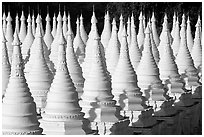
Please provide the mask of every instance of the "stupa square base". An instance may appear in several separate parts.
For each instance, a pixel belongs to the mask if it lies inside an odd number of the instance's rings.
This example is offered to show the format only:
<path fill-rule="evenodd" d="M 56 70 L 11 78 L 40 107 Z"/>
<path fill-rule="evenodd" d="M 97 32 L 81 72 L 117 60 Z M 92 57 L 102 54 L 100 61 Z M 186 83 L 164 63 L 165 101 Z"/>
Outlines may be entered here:
<path fill-rule="evenodd" d="M 84 130 L 82 128 L 83 123 L 82 120 L 77 120 L 61 121 L 49 121 L 41 119 L 39 120 L 40 124 L 40 127 L 44 128 L 43 129 L 43 134 L 50 135 L 84 135 L 86 134 Z"/>
<path fill-rule="evenodd" d="M 20 131 L 16 130 L 15 132 L 15 129 L 10 130 L 6 130 L 2 129 L 2 135 L 41 135 L 43 130 L 40 128 L 39 130 L 31 131 Z"/>
<path fill-rule="evenodd" d="M 90 126 L 92 130 L 97 130 L 99 135 L 131 135 L 133 134 L 131 129 L 128 127 L 129 123 L 130 123 L 128 119 L 123 119 L 125 120 L 120 120 L 117 122 L 92 122 L 91 121 Z"/>

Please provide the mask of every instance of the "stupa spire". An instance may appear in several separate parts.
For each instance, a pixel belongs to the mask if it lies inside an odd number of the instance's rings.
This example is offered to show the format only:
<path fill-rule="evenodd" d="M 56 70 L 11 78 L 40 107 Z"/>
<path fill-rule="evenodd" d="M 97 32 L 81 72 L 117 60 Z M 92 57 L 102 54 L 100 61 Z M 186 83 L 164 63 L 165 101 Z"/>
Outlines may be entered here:
<path fill-rule="evenodd" d="M 180 45 L 180 33 L 179 29 L 180 31 L 178 16 L 177 19 L 176 24 L 174 32 L 174 37 L 173 42 L 171 46 L 173 51 L 174 56 L 176 57 L 178 53 Z"/>
<path fill-rule="evenodd" d="M 129 16 L 128 15 L 127 28 L 127 37 L 128 47 L 130 45 L 131 39 L 131 20 Z"/>
<path fill-rule="evenodd" d="M 72 30 L 71 23 L 71 17 L 69 11 L 68 14 L 68 30 L 71 32 L 72 36 L 72 41 L 74 38 L 74 34 Z"/>
<path fill-rule="evenodd" d="M 151 27 L 153 36 L 156 46 L 159 46 L 160 41 L 157 30 L 156 24 L 156 20 L 154 12 L 152 13 L 151 22 Z"/>
<path fill-rule="evenodd" d="M 174 40 L 174 38 L 175 30 L 177 18 L 176 16 L 176 12 L 174 11 L 173 19 L 173 23 L 172 27 L 171 34 Z"/>
<path fill-rule="evenodd" d="M 30 48 L 34 40 L 34 37 L 32 31 L 32 20 L 30 15 L 29 13 L 27 20 L 28 25 L 27 28 L 27 33 L 25 38 L 21 47 L 22 47 L 22 54 L 24 62 L 25 63 L 26 63 L 29 57 L 30 53 Z"/>
<path fill-rule="evenodd" d="M 85 54 L 85 45 L 81 37 L 80 32 L 80 22 L 78 17 L 76 23 L 77 24 L 76 35 L 73 42 L 74 46 L 75 54 L 76 52 L 76 57 L 77 57 L 80 64 L 82 64 L 83 60 L 84 62 Z M 70 31 L 69 31 L 70 33 L 72 32 Z"/>
<path fill-rule="evenodd" d="M 118 33 L 118 38 L 121 43 L 122 33 L 124 25 L 124 22 L 122 13 L 121 13 L 120 17 L 119 20 L 120 18 L 120 23 Z"/>
<path fill-rule="evenodd" d="M 20 41 L 17 33 L 16 30 L 14 34 L 13 47 L 13 52 L 11 69 L 11 73 L 7 89 L 6 90 L 5 97 L 3 98 L 2 111 L 2 131 L 3 135 L 23 135 L 21 134 L 28 135 L 39 135 L 42 133 L 42 129 L 39 127 L 39 123 L 37 119 L 36 106 L 34 102 L 25 79 L 23 71 L 23 64 L 20 46 Z"/>
<path fill-rule="evenodd" d="M 103 45 L 104 49 L 106 49 L 108 45 L 108 43 L 111 37 L 111 28 L 110 17 L 109 12 L 108 10 L 105 16 L 104 22 L 104 26 L 101 36 L 101 42 Z"/>
<path fill-rule="evenodd" d="M 12 23 L 12 19 L 10 13 L 10 11 L 9 11 L 6 19 L 7 23 L 6 32 L 5 36 L 7 41 L 7 44 L 6 42 L 8 53 L 10 63 L 12 59 L 13 45 L 12 46 L 13 39 L 13 34 Z"/>
<path fill-rule="evenodd" d="M 35 24 L 35 18 L 34 11 L 33 9 L 32 20 L 32 28 L 33 36 L 35 36 L 36 29 Z"/>
<path fill-rule="evenodd" d="M 110 74 L 110 75 L 114 75 L 113 74 L 115 70 L 115 68 L 118 62 L 120 51 L 120 43 L 118 39 L 117 29 L 116 22 L 115 18 L 113 18 L 112 25 L 112 32 L 111 37 L 109 41 L 108 46 L 106 49 L 106 53 L 105 55 L 106 59 L 107 69 Z"/>
<path fill-rule="evenodd" d="M 43 52 L 43 38 L 42 34 L 41 27 L 36 27 L 38 28 L 36 29 L 35 42 L 35 60 L 33 60 L 31 69 L 30 69 L 27 80 L 30 88 L 30 92 L 31 92 L 35 102 L 36 102 L 37 112 L 39 113 L 43 112 L 46 102 L 45 103 L 46 99 L 47 93 L 50 87 L 52 80 L 53 76 L 48 67 Z M 38 17 L 37 20 L 38 26 L 39 26 L 40 22 L 38 22 Z"/>
<path fill-rule="evenodd" d="M 3 18 L 2 16 L 3 23 L 2 26 L 4 34 L 6 34 L 6 15 L 4 10 L 3 14 Z"/>
<path fill-rule="evenodd" d="M 82 39 L 84 43 L 85 45 L 88 39 L 88 36 L 85 30 L 84 26 L 82 13 L 81 12 L 80 21 L 80 34 Z"/>
<path fill-rule="evenodd" d="M 63 34 L 65 37 L 68 29 L 67 26 L 67 18 L 65 9 L 64 8 L 63 20 L 63 24 L 62 28 L 63 32 Z"/>
<path fill-rule="evenodd" d="M 4 96 L 9 80 L 11 70 L 11 66 L 9 60 L 7 48 L 6 44 L 7 40 L 6 39 L 3 30 L 2 33 L 2 80 L 3 78 L 2 83 L 2 97 Z"/>
<path fill-rule="evenodd" d="M 186 31 L 187 35 L 187 45 L 190 52 L 191 52 L 193 45 L 193 39 L 191 29 L 191 24 L 189 16 L 188 15 L 187 24 L 187 33 Z"/>
<path fill-rule="evenodd" d="M 27 31 L 26 33 L 26 26 L 25 21 L 26 19 L 24 15 L 24 11 L 22 9 L 21 19 L 20 17 L 21 22 L 19 34 L 20 41 L 23 43 L 24 39 L 25 39 Z"/>
<path fill-rule="evenodd" d="M 46 19 L 46 27 L 45 34 L 43 38 L 47 47 L 50 52 L 51 48 L 51 45 L 53 41 L 54 38 L 53 37 L 51 33 L 51 24 L 50 23 L 51 19 L 49 15 L 49 12 L 47 12 L 47 15 L 45 21 Z"/>
<path fill-rule="evenodd" d="M 134 17 L 132 13 L 131 22 L 131 45 L 129 47 L 129 54 L 131 62 L 135 72 L 138 73 L 136 72 L 137 66 L 138 66 L 142 55 L 140 49 L 139 49 L 137 40 L 136 27 L 134 21 Z"/>
<path fill-rule="evenodd" d="M 15 28 L 16 28 L 18 35 L 20 31 L 19 28 L 20 30 L 19 18 L 18 14 L 17 12 L 15 19 Z"/>
<path fill-rule="evenodd" d="M 52 32 L 51 32 L 54 38 L 56 34 L 56 32 L 57 26 L 56 28 L 57 24 L 56 19 L 56 16 L 54 12 L 53 21 Z"/>
<path fill-rule="evenodd" d="M 143 14 L 141 10 L 139 18 L 139 28 L 137 37 L 138 45 L 141 51 L 143 51 L 144 38 L 145 38 L 144 32 L 143 19 L 143 15 L 141 14 Z"/>

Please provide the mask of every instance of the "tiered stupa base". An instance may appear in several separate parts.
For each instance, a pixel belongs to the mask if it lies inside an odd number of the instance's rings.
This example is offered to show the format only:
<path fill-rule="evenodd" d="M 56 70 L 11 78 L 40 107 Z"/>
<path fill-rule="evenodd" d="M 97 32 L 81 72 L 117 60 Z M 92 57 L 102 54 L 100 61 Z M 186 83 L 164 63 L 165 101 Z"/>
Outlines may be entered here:
<path fill-rule="evenodd" d="M 19 131 L 21 130 L 17 131 L 12 131 L 8 130 L 10 131 L 2 130 L 2 135 L 41 135 L 42 133 L 42 129 L 38 129 L 40 130 L 28 131 Z"/>

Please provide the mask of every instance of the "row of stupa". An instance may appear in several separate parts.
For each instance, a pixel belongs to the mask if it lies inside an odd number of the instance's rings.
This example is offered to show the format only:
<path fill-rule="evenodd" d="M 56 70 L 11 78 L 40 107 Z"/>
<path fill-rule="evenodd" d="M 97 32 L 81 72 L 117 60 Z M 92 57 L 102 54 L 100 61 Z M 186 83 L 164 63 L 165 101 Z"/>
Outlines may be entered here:
<path fill-rule="evenodd" d="M 44 32 L 41 17 L 38 13 L 35 25 L 35 18 L 28 15 L 27 22 L 27 31 L 25 23 L 26 19 L 22 11 L 20 31 L 17 15 L 14 35 L 11 23 L 12 19 L 9 11 L 7 16 L 3 13 L 2 67 L 4 83 L 2 92 L 3 100 L 2 130 L 4 134 L 92 134 L 93 131 L 97 131 L 97 134 L 132 134 L 129 126 L 138 127 L 148 127 L 156 124 L 156 119 L 152 116 L 168 116 L 174 114 L 177 110 L 175 106 L 189 106 L 193 104 L 192 98 L 201 98 L 201 91 L 196 89 L 202 85 L 202 69 L 201 22 L 199 16 L 196 26 L 195 36 L 194 41 L 191 33 L 189 17 L 187 23 L 187 30 L 185 15 L 182 16 L 181 30 L 179 27 L 178 17 L 174 16 L 173 30 L 170 32 L 167 20 L 167 15 L 164 16 L 163 28 L 160 37 L 158 37 L 155 21 L 154 12 L 151 19 L 145 27 L 142 12 L 139 17 L 140 22 L 138 34 L 136 34 L 136 29 L 133 13 L 130 19 L 128 17 L 127 28 L 121 14 L 119 30 L 117 29 L 115 17 L 113 19 L 111 27 L 109 12 L 105 14 L 104 28 L 100 38 L 98 33 L 96 16 L 94 10 L 91 20 L 91 30 L 88 36 L 83 25 L 83 17 L 77 18 L 77 29 L 75 37 L 72 31 L 70 14 L 67 18 L 65 12 L 62 18 L 60 11 L 57 17 L 53 16 L 53 28 L 51 32 L 50 18 L 48 13 L 46 19 L 46 28 Z M 37 118 L 37 113 L 41 115 L 40 119 Z"/>

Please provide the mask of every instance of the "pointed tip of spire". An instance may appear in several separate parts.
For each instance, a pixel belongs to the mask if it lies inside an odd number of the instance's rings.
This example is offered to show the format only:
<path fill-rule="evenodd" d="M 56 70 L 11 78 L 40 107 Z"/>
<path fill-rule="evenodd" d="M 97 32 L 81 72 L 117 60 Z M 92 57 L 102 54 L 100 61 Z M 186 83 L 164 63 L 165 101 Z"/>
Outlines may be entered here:
<path fill-rule="evenodd" d="M 97 19 L 96 18 L 94 10 L 93 13 L 91 20 L 92 25 L 93 23 L 97 23 Z"/>
<path fill-rule="evenodd" d="M 165 11 L 164 20 L 167 20 L 168 19 L 167 14 Z"/>
<path fill-rule="evenodd" d="M 76 24 L 79 25 L 80 24 L 79 17 L 77 17 L 77 19 Z"/>
<path fill-rule="evenodd" d="M 57 21 L 62 21 L 62 17 L 60 11 L 60 9 L 57 17 Z"/>
<path fill-rule="evenodd" d="M 41 23 L 41 20 L 39 12 L 36 19 L 36 23 Z"/>
<path fill-rule="evenodd" d="M 14 39 L 12 43 L 12 45 L 20 45 L 21 44 L 17 31 L 17 29 L 15 29 L 14 35 Z"/>
<path fill-rule="evenodd" d="M 26 19 L 24 13 L 23 9 L 22 12 L 20 20 L 25 20 Z"/>
<path fill-rule="evenodd" d="M 10 14 L 10 11 L 8 11 L 8 14 L 6 20 L 8 21 L 12 21 L 12 18 Z"/>
<path fill-rule="evenodd" d="M 143 14 L 142 10 L 140 11 L 139 20 L 142 20 L 143 18 Z"/>
<path fill-rule="evenodd" d="M 67 21 L 66 11 L 64 9 L 63 20 L 63 21 Z"/>
<path fill-rule="evenodd" d="M 81 12 L 80 19 L 81 20 L 83 20 L 83 16 Z"/>
<path fill-rule="evenodd" d="M 3 16 L 3 18 L 1 19 L 6 20 L 6 15 L 4 11 Z"/>
<path fill-rule="evenodd" d="M 156 21 L 154 13 L 154 12 L 153 10 L 151 20 L 152 22 Z"/>
<path fill-rule="evenodd" d="M 120 19 L 121 20 L 123 20 L 123 16 L 121 12 Z"/>
<path fill-rule="evenodd" d="M 32 22 L 32 20 L 30 14 L 29 12 L 27 20 L 28 24 L 30 22 Z"/>
<path fill-rule="evenodd" d="M 132 11 L 131 18 L 132 19 L 134 19 L 134 13 Z"/>
<path fill-rule="evenodd" d="M 146 34 L 150 33 L 150 29 L 148 25 L 147 26 L 145 30 L 145 34 Z"/>
<path fill-rule="evenodd" d="M 187 22 L 188 23 L 190 23 L 190 17 L 188 15 Z"/>
<path fill-rule="evenodd" d="M 112 25 L 116 25 L 116 21 L 115 18 L 113 18 Z"/>
<path fill-rule="evenodd" d="M 49 15 L 49 14 L 48 12 L 45 20 L 47 21 L 51 21 L 51 19 Z"/>

